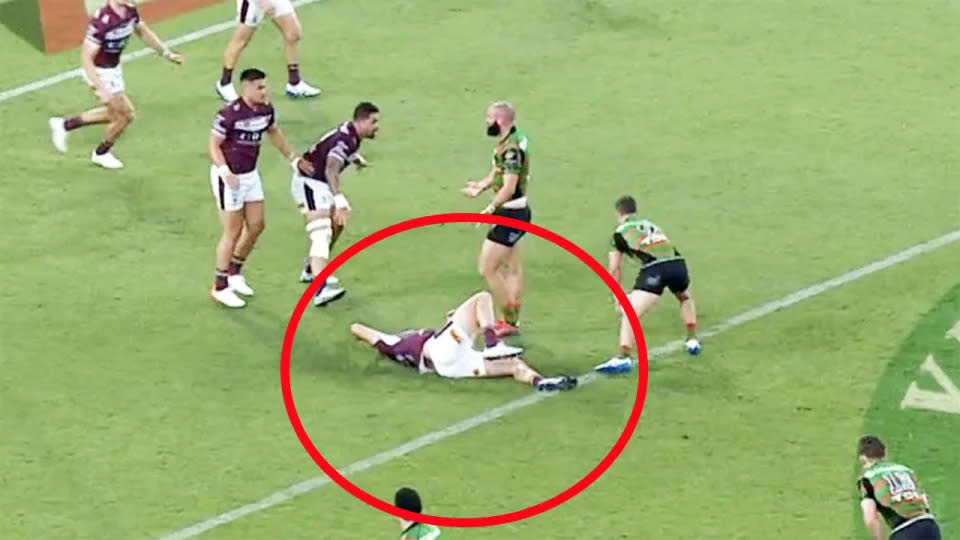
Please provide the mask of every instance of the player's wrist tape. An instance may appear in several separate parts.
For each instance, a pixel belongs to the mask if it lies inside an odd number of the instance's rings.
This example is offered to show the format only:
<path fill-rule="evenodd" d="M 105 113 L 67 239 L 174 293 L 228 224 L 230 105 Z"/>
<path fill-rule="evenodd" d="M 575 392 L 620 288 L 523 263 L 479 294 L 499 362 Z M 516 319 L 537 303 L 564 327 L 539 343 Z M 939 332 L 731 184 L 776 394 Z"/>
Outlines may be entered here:
<path fill-rule="evenodd" d="M 349 209 L 350 206 L 346 198 L 343 194 L 337 194 L 334 198 L 335 207 L 339 209 Z"/>

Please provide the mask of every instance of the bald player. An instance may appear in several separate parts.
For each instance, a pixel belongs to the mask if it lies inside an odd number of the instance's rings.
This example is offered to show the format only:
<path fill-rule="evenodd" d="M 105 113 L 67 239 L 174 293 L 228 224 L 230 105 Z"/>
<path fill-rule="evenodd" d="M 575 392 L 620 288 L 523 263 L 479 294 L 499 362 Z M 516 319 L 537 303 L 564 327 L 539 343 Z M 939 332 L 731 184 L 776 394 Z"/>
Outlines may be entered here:
<path fill-rule="evenodd" d="M 530 176 L 530 147 L 528 138 L 515 124 L 516 113 L 512 103 L 500 101 L 491 105 L 486 112 L 487 135 L 496 139 L 491 170 L 483 180 L 468 182 L 461 192 L 468 197 L 475 198 L 489 189 L 493 189 L 493 198 L 481 213 L 507 217 L 530 223 L 532 216 L 527 197 L 527 186 Z M 521 247 L 517 244 L 525 234 L 523 230 L 496 225 L 490 228 L 481 248 L 478 263 L 478 271 L 485 278 L 490 289 L 501 307 L 503 318 L 497 321 L 495 329 L 498 336 L 503 337 L 517 333 L 522 298 L 524 273 Z"/>

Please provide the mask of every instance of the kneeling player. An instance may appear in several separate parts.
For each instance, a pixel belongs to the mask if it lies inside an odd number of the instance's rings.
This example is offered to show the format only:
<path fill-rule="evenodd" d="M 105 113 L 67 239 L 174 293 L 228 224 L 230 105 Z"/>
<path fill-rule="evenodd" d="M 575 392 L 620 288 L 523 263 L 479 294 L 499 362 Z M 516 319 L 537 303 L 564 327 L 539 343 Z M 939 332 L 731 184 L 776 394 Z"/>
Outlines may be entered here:
<path fill-rule="evenodd" d="M 632 197 L 624 196 L 615 203 L 616 214 L 619 224 L 613 235 L 608 268 L 619 284 L 621 277 L 622 254 L 641 260 L 642 267 L 632 290 L 628 296 L 638 319 L 655 306 L 666 288 L 670 289 L 680 303 L 680 311 L 687 330 L 686 350 L 692 355 L 698 354 L 702 348 L 696 336 L 696 308 L 689 289 L 690 281 L 685 260 L 666 235 L 657 225 L 638 216 L 636 202 Z M 595 367 L 597 371 L 612 373 L 626 372 L 631 369 L 632 363 L 631 355 L 633 339 L 632 330 L 626 315 L 622 313 L 618 354 L 607 361 Z"/>
<path fill-rule="evenodd" d="M 385 333 L 358 323 L 351 324 L 350 330 L 355 337 L 366 342 L 391 359 L 405 366 L 418 369 L 422 373 L 436 372 L 439 376 L 451 378 L 482 377 L 486 378 L 511 376 L 516 380 L 542 391 L 555 391 L 571 389 L 577 386 L 577 379 L 570 377 L 545 377 L 527 365 L 522 358 L 522 349 L 505 344 L 498 339 L 494 330 L 495 320 L 493 298 L 489 292 L 484 291 L 475 294 L 449 313 L 445 324 L 438 332 L 430 329 L 410 330 L 396 335 Z M 482 332 L 486 346 L 483 351 L 474 350 L 473 344 L 477 334 Z"/>

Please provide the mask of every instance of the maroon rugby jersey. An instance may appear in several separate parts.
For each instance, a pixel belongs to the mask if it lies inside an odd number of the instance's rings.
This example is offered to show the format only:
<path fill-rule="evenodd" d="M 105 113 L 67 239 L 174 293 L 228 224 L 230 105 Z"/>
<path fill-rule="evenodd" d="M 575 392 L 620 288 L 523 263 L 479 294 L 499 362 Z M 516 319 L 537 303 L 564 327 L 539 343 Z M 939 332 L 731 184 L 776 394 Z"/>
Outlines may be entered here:
<path fill-rule="evenodd" d="M 108 4 L 97 10 L 91 18 L 87 29 L 86 40 L 100 46 L 99 50 L 94 58 L 94 65 L 101 68 L 114 68 L 120 63 L 121 54 L 125 47 L 136 26 L 141 20 L 136 7 L 132 4 L 124 3 L 125 8 L 122 16 Z"/>
<path fill-rule="evenodd" d="M 427 341 L 435 335 L 435 331 L 430 329 L 421 329 L 404 331 L 398 335 L 399 340 L 391 346 L 383 341 L 378 341 L 375 346 L 378 351 L 392 360 L 405 366 L 417 369 L 421 371 L 432 370 L 432 364 L 423 357 L 423 349 Z"/>
<path fill-rule="evenodd" d="M 256 169 L 260 145 L 264 132 L 276 122 L 276 116 L 272 105 L 266 104 L 251 106 L 240 98 L 220 110 L 214 119 L 212 133 L 224 138 L 220 146 L 228 166 L 233 174 L 241 174 L 251 172 Z"/>
<path fill-rule="evenodd" d="M 340 170 L 341 172 L 350 164 L 360 146 L 360 138 L 352 122 L 343 123 L 336 128 L 323 135 L 320 140 L 310 147 L 301 158 L 313 164 L 314 172 L 312 178 L 328 183 L 325 173 L 328 156 L 334 156 L 341 161 Z"/>

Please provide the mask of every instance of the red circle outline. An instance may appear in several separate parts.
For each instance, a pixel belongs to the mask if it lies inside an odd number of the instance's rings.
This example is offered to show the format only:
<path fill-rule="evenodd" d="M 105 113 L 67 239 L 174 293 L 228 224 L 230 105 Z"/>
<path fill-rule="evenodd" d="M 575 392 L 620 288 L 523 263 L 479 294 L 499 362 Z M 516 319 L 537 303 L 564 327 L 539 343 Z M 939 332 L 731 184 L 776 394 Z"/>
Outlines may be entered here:
<path fill-rule="evenodd" d="M 294 309 L 285 332 L 281 354 L 280 371 L 283 400 L 291 425 L 304 448 L 326 475 L 351 495 L 377 509 L 402 519 L 439 526 L 468 528 L 500 525 L 528 518 L 556 507 L 577 495 L 600 477 L 615 461 L 629 442 L 641 415 L 646 395 L 648 375 L 648 358 L 642 328 L 625 292 L 603 266 L 573 242 L 543 227 L 507 217 L 476 213 L 446 213 L 423 216 L 396 223 L 373 233 L 350 246 L 332 260 L 307 288 Z M 307 306 L 323 281 L 345 262 L 361 251 L 386 238 L 415 228 L 446 223 L 483 223 L 520 229 L 556 244 L 581 260 L 602 279 L 614 295 L 628 318 L 636 340 L 638 356 L 638 387 L 633 409 L 622 433 L 604 459 L 583 478 L 556 496 L 523 509 L 493 516 L 457 518 L 415 513 L 403 510 L 367 493 L 349 481 L 327 462 L 311 441 L 301 422 L 294 403 L 290 381 L 290 356 L 297 327 Z"/>

